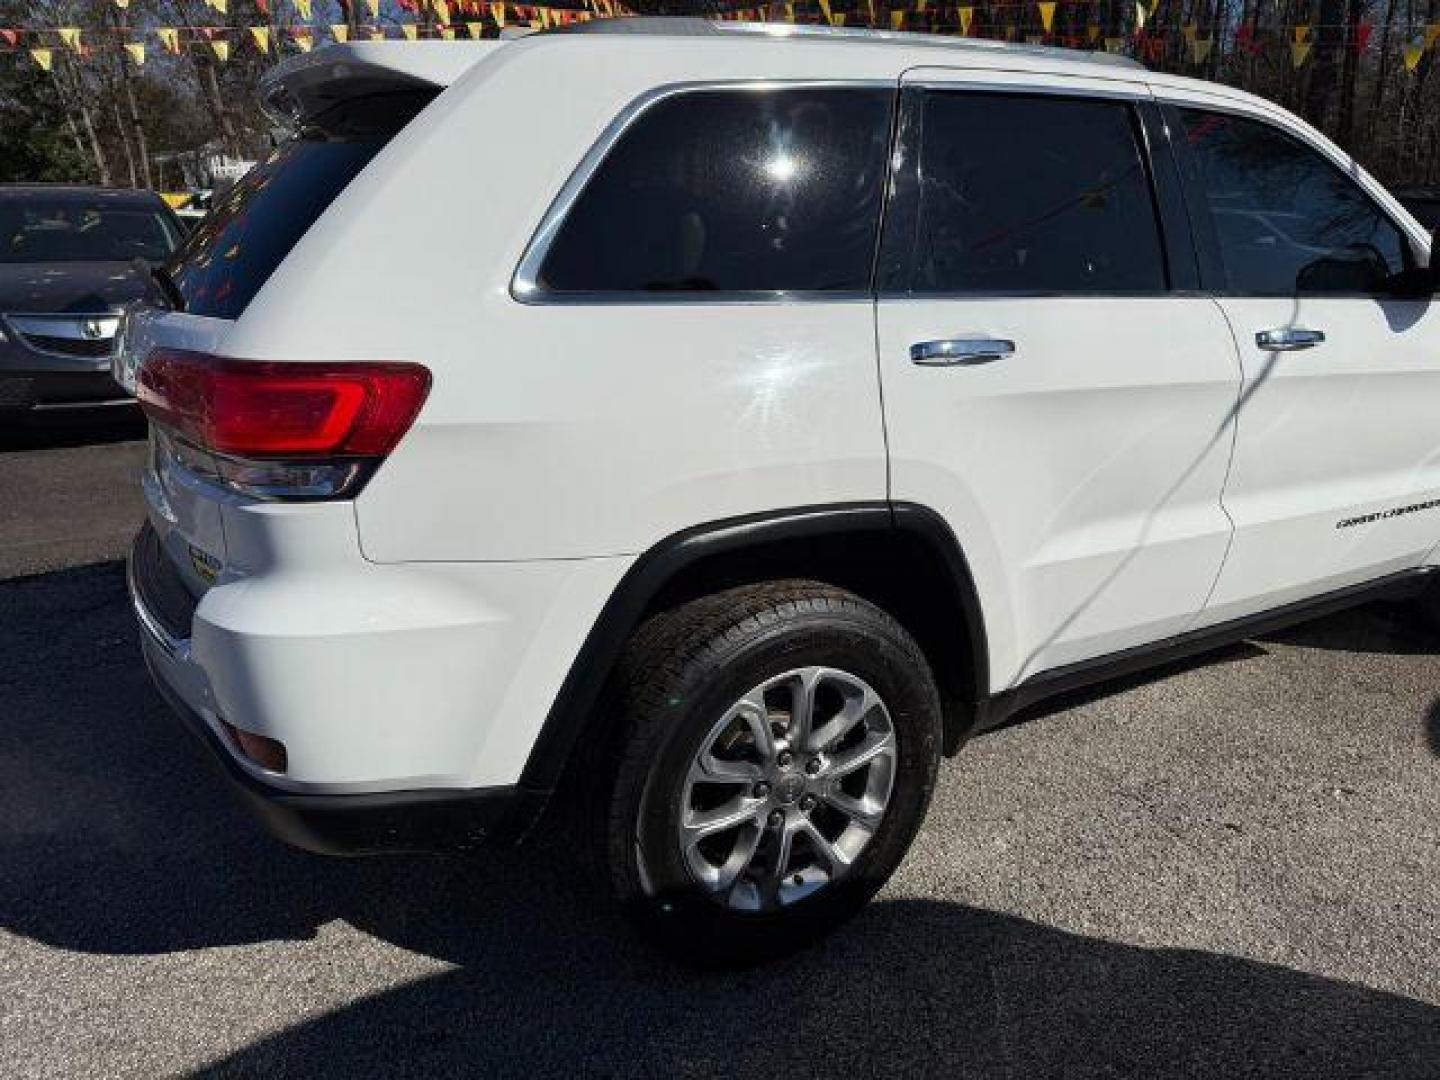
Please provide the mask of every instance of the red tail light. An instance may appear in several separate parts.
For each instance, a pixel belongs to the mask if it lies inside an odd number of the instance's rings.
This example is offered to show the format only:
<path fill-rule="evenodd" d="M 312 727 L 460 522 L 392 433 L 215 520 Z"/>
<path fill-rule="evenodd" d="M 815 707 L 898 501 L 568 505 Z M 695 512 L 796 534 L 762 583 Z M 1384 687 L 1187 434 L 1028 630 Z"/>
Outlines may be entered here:
<path fill-rule="evenodd" d="M 324 458 L 382 457 L 393 449 L 418 414 L 430 388 L 430 371 L 417 364 L 235 361 L 182 350 L 156 349 L 146 356 L 137 374 L 137 396 L 148 417 L 203 449 L 246 459 L 302 461 Z"/>

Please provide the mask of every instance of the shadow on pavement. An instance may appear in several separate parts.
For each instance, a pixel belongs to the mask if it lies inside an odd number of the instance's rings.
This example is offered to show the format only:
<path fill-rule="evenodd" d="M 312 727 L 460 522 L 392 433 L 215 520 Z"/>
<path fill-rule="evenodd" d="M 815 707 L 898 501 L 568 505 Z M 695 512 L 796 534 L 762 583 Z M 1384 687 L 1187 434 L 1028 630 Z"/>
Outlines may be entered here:
<path fill-rule="evenodd" d="M 210 1069 L 209 1075 L 748 1075 L 1267 1076 L 1433 1075 L 1440 1053 L 1440 1008 L 1343 982 L 1218 954 L 1120 945 L 949 902 L 902 898 L 878 902 L 849 929 L 821 947 L 767 970 L 708 976 L 679 969 L 647 952 L 587 896 L 564 854 L 566 837 L 550 834 L 522 853 L 496 852 L 477 859 L 328 860 L 283 848 L 246 819 L 149 688 L 122 596 L 123 572 L 112 564 L 0 584 L 0 919 L 5 929 L 64 950 L 113 954 L 147 954 L 311 936 L 335 918 L 457 967 L 359 1000 L 242 1048 Z"/>
<path fill-rule="evenodd" d="M 48 414 L 42 419 L 28 417 L 21 419 L 7 418 L 0 414 L 0 453 L 74 447 L 133 440 L 145 437 L 146 425 L 138 407 L 122 406 L 96 414 Z"/>
<path fill-rule="evenodd" d="M 1430 709 L 1425 719 L 1425 734 L 1428 746 L 1433 754 L 1440 758 L 1440 699 L 1437 699 Z"/>
<path fill-rule="evenodd" d="M 1397 655 L 1440 655 L 1440 633 L 1428 623 L 1412 605 L 1399 603 L 1374 603 L 1318 621 L 1300 624 L 1285 630 L 1261 636 L 1258 641 L 1288 644 L 1300 647 L 1337 651 Z"/>

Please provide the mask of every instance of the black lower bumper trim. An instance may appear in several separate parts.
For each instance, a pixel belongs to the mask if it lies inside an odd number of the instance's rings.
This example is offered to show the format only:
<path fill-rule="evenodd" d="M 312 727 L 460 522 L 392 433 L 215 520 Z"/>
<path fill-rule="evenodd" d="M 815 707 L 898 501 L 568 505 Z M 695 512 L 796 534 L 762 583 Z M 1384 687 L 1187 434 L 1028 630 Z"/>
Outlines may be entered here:
<path fill-rule="evenodd" d="M 292 845 L 313 852 L 335 855 L 458 852 L 519 841 L 539 817 L 547 801 L 548 792 L 516 787 L 420 790 L 355 794 L 301 794 L 274 788 L 245 772 L 208 724 L 173 693 L 161 678 L 153 681 L 184 724 L 201 741 L 249 808 L 275 836 Z"/>

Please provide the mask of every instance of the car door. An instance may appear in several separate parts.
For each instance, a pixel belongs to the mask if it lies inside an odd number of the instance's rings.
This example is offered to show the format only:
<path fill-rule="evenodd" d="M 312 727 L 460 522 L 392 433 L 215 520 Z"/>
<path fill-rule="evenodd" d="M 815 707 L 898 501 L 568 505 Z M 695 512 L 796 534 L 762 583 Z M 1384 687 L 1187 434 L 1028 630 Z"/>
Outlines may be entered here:
<path fill-rule="evenodd" d="M 927 68 L 909 71 L 903 79 L 897 170 L 877 274 L 878 333 L 893 499 L 924 504 L 946 516 L 967 554 L 986 621 L 993 690 L 1035 673 L 1182 633 L 1200 611 L 1222 563 L 1231 530 L 1219 501 L 1231 446 L 1228 423 L 1239 389 L 1238 361 L 1224 318 L 1213 301 L 1193 291 L 1198 279 L 1174 168 L 1144 86 L 1127 81 Z"/>
<path fill-rule="evenodd" d="M 1204 262 L 1242 357 L 1244 383 L 1224 504 L 1235 525 L 1234 542 L 1201 623 L 1213 625 L 1419 566 L 1440 538 L 1440 429 L 1434 407 L 1440 396 L 1440 308 L 1430 296 L 1414 296 L 1415 250 L 1424 240 L 1382 206 L 1379 188 L 1334 149 L 1290 119 L 1194 93 L 1167 109 L 1185 174 Z"/>

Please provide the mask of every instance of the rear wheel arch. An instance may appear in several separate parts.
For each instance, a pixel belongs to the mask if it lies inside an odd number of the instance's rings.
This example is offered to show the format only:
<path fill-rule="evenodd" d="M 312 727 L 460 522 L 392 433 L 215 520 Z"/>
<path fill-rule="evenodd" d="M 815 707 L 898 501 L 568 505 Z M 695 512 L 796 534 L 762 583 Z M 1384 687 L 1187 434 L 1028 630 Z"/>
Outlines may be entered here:
<path fill-rule="evenodd" d="M 944 701 L 946 754 L 956 752 L 973 725 L 976 703 L 988 696 L 988 647 L 978 595 L 964 553 L 950 528 L 934 510 L 916 504 L 875 501 L 798 508 L 728 519 L 684 530 L 655 545 L 636 561 L 607 601 L 570 668 L 527 761 L 519 784 L 528 789 L 550 790 L 558 786 L 573 754 L 603 722 L 601 702 L 608 680 L 633 633 L 650 618 L 700 596 L 735 586 L 783 578 L 813 579 L 848 590 L 888 612 L 919 642 L 933 671 Z"/>

